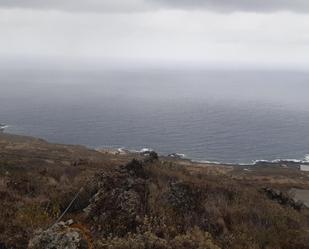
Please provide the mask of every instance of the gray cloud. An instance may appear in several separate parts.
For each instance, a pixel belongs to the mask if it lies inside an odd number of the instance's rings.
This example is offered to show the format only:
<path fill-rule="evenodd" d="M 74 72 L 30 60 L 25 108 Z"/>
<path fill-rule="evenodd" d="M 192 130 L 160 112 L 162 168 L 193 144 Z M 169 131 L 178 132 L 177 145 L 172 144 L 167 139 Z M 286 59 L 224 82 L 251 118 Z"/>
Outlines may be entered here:
<path fill-rule="evenodd" d="M 285 10 L 297 12 L 309 12 L 309 0 L 0 0 L 0 8 L 20 8 L 43 9 L 49 9 L 69 11 L 104 12 L 134 12 L 161 9 L 203 9 L 221 12 L 248 11 L 255 12 L 271 12 Z"/>
<path fill-rule="evenodd" d="M 104 7 L 106 14 L 78 13 L 51 11 L 34 11 L 26 9 L 5 9 L 0 7 L 0 67 L 13 59 L 12 65 L 21 58 L 27 58 L 24 60 L 20 59 L 20 67 L 27 67 L 26 60 L 39 57 L 38 61 L 53 61 L 71 65 L 71 61 L 93 66 L 106 65 L 143 65 L 147 63 L 153 65 L 182 65 L 199 66 L 208 65 L 232 67 L 236 65 L 257 67 L 309 69 L 309 39 L 308 35 L 309 25 L 309 15 L 303 15 L 287 12 L 263 13 L 258 14 L 241 12 L 224 15 L 215 12 L 189 11 L 155 11 L 131 13 L 109 13 L 113 11 L 119 11 L 120 1 L 132 2 L 130 9 L 120 11 L 144 11 L 135 0 L 113 0 L 113 3 Z M 56 9 L 48 0 L 44 0 L 44 5 L 36 8 Z M 58 9 L 70 10 L 68 5 L 58 5 Z M 23 7 L 34 8 L 27 4 L 32 0 L 27 0 Z M 162 8 L 167 9 L 166 4 L 161 4 Z M 82 0 L 74 0 L 80 4 Z M 68 3 L 73 0 L 64 0 Z"/>
<path fill-rule="evenodd" d="M 147 10 L 152 3 L 147 3 L 143 0 L 0 0 L 0 8 L 25 8 L 32 9 L 55 10 L 67 11 L 90 12 L 135 12 Z"/>
<path fill-rule="evenodd" d="M 227 12 L 240 11 L 265 12 L 270 12 L 286 10 L 288 11 L 303 12 L 309 12 L 309 0 L 151 0 L 154 2 L 159 2 L 164 5 L 176 8 L 184 9 L 185 8 L 192 8 L 194 9 L 203 8 L 211 10 Z"/>

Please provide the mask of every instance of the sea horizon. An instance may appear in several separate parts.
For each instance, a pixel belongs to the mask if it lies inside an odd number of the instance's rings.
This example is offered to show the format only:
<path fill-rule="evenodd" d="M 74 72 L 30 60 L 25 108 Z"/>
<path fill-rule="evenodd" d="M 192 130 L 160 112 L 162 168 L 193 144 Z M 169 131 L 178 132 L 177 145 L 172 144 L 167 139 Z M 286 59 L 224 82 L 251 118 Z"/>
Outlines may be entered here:
<path fill-rule="evenodd" d="M 22 73 L 8 73 L 0 77 L 3 95 L 0 101 L 1 122 L 8 125 L 7 132 L 44 138 L 51 142 L 71 144 L 80 144 L 93 148 L 102 147 L 125 148 L 131 150 L 139 150 L 143 148 L 150 148 L 164 155 L 180 153 L 193 160 L 227 163 L 247 164 L 260 160 L 272 161 L 280 159 L 305 160 L 309 152 L 309 139 L 307 135 L 309 131 L 309 100 L 306 99 L 307 83 L 309 79 L 309 73 L 293 71 L 247 70 L 242 71 L 210 70 L 146 70 L 137 69 L 128 71 L 59 71 L 55 70 L 29 71 Z"/>

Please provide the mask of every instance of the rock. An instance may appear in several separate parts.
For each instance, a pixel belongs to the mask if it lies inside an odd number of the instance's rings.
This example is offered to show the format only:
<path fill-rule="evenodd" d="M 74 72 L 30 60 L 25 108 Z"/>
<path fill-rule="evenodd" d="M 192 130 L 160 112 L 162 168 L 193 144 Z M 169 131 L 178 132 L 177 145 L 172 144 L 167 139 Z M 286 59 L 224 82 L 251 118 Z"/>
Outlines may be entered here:
<path fill-rule="evenodd" d="M 154 151 L 151 151 L 148 156 L 148 162 L 150 160 L 151 161 L 155 161 L 159 159 L 159 158 L 158 154 Z"/>
<path fill-rule="evenodd" d="M 66 224 L 70 226 L 74 224 L 74 221 L 71 219 L 67 221 Z"/>
<path fill-rule="evenodd" d="M 289 194 L 295 203 L 301 203 L 308 208 L 309 208 L 309 190 L 303 189 L 292 188 L 289 192 Z"/>
<path fill-rule="evenodd" d="M 56 224 L 50 228 L 44 231 L 40 230 L 36 232 L 35 236 L 31 239 L 28 245 L 28 249 L 84 249 L 88 249 L 89 247 L 87 240 L 84 236 L 82 231 L 77 228 L 69 227 L 73 223 L 72 219 L 67 222 L 60 222 Z"/>
<path fill-rule="evenodd" d="M 277 189 L 269 188 L 263 188 L 263 190 L 271 200 L 275 200 L 276 201 L 280 204 L 285 206 L 289 206 L 297 210 L 299 210 L 305 207 L 303 203 L 295 200 L 295 199 L 288 194 L 281 191 Z"/>
<path fill-rule="evenodd" d="M 97 176 L 98 191 L 92 198 L 89 205 L 84 210 L 88 218 L 93 221 L 93 229 L 102 233 L 102 235 L 108 235 L 114 232 L 114 235 L 122 236 L 129 232 L 134 232 L 139 223 L 138 217 L 144 216 L 146 207 L 147 189 L 146 185 L 147 175 L 144 169 L 144 165 L 141 161 L 133 160 L 129 163 L 119 167 L 111 172 L 105 172 Z"/>
<path fill-rule="evenodd" d="M 151 150 L 146 150 L 139 153 L 143 156 L 144 156 L 148 157 L 145 159 L 146 164 L 148 162 L 152 162 L 158 160 L 159 158 L 158 154 L 155 151 Z"/>
<path fill-rule="evenodd" d="M 139 161 L 135 159 L 134 159 L 126 165 L 125 166 L 126 171 L 132 176 L 137 177 L 145 178 L 146 176 L 143 166 L 142 162 Z"/>
<path fill-rule="evenodd" d="M 184 154 L 172 153 L 170 155 L 169 153 L 167 157 L 170 157 L 176 159 L 183 159 L 185 155 Z"/>

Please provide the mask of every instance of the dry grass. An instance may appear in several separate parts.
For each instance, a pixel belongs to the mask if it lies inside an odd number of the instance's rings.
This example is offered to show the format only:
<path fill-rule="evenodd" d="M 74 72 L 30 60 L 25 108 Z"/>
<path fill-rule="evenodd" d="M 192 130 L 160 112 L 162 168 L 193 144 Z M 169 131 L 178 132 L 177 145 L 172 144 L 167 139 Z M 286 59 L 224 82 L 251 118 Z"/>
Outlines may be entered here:
<path fill-rule="evenodd" d="M 83 209 L 97 190 L 93 180 L 95 175 L 100 172 L 113 172 L 115 166 L 130 161 L 130 156 L 116 156 L 90 151 L 84 148 L 48 144 L 40 140 L 30 141 L 31 146 L 24 145 L 30 142 L 25 138 L 14 137 L 9 143 L 5 140 L 0 140 L 0 178 L 0 242 L 10 248 L 22 249 L 27 247 L 28 240 L 36 229 L 45 228 L 52 224 L 69 203 L 76 192 L 83 186 L 84 190 L 65 218 L 73 218 L 85 232 L 94 249 L 142 249 L 146 248 L 161 249 L 219 249 L 309 249 L 309 212 L 306 208 L 298 211 L 288 206 L 284 206 L 270 199 L 261 191 L 261 187 L 274 187 L 285 191 L 291 187 L 309 188 L 308 175 L 302 175 L 294 170 L 264 169 L 247 172 L 231 167 L 211 166 L 203 167 L 199 165 L 174 161 L 157 161 L 144 166 L 148 177 L 146 182 L 147 194 L 144 205 L 146 210 L 138 219 L 135 228 L 124 223 L 119 225 L 126 228 L 127 233 L 123 236 L 110 236 L 102 237 L 101 232 L 91 228 L 91 225 L 84 216 Z M 110 233 L 117 234 L 117 230 Z"/>

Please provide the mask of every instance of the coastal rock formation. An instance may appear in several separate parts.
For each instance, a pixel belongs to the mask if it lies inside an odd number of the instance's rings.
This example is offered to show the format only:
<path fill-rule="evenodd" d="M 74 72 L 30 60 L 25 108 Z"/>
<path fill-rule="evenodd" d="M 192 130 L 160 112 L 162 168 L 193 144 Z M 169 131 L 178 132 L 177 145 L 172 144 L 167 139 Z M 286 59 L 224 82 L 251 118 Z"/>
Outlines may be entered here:
<path fill-rule="evenodd" d="M 82 231 L 80 229 L 71 227 L 72 222 L 71 220 L 66 222 L 60 222 L 56 224 L 50 228 L 44 231 L 38 231 L 34 237 L 29 241 L 28 249 L 56 249 L 54 248 L 61 249 L 89 249 L 89 246 L 87 240 L 84 236 Z"/>

